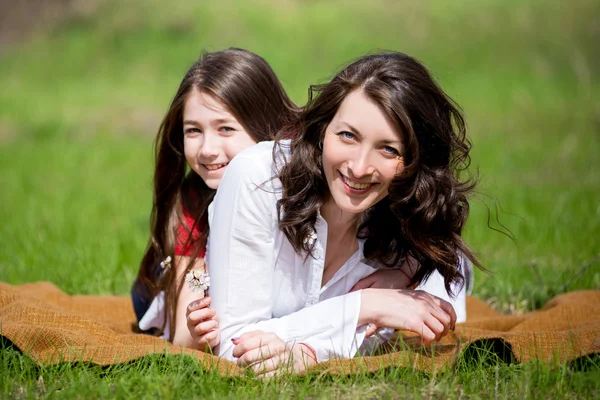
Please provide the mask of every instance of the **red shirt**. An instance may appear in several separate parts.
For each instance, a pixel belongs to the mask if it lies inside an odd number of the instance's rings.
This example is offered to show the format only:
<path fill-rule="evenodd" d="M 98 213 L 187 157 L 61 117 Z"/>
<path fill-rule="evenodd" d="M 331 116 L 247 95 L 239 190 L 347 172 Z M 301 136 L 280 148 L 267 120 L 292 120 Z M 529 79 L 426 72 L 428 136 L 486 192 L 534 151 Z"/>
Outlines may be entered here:
<path fill-rule="evenodd" d="M 203 237 L 203 232 L 202 234 L 203 227 L 199 222 L 190 233 L 190 231 L 194 223 L 194 219 L 184 207 L 183 212 L 184 221 L 180 223 L 177 229 L 177 233 L 175 251 L 175 255 L 182 256 L 187 256 L 189 257 L 194 256 L 200 244 L 199 242 Z M 197 256 L 199 258 L 205 257 L 206 249 L 204 246 L 199 252 Z M 191 240 L 187 240 L 191 237 Z"/>

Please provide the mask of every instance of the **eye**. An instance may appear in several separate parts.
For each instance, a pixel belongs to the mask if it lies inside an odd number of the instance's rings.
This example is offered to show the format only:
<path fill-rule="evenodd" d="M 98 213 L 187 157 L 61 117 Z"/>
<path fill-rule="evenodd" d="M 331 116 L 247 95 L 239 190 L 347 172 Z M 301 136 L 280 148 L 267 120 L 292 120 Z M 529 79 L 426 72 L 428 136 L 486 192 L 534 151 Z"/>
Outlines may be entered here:
<path fill-rule="evenodd" d="M 396 157 L 400 156 L 400 151 L 395 148 L 391 146 L 384 146 L 382 149 L 382 150 L 384 154 L 389 156 Z"/>
<path fill-rule="evenodd" d="M 219 129 L 223 132 L 227 132 L 226 133 L 235 131 L 235 129 L 231 127 L 227 126 L 224 126 Z"/>
<path fill-rule="evenodd" d="M 345 131 L 343 131 L 336 134 L 342 139 L 349 140 L 354 140 L 356 137 L 353 133 Z"/>
<path fill-rule="evenodd" d="M 197 133 L 201 133 L 201 130 L 195 127 L 192 127 L 184 129 L 184 134 L 187 135 L 192 135 Z"/>

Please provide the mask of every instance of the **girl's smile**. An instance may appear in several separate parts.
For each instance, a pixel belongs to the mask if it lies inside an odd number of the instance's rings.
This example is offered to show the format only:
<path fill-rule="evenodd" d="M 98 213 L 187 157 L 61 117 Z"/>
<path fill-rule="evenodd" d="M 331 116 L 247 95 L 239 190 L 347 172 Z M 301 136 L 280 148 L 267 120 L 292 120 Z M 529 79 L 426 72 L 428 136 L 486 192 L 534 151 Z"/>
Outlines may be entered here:
<path fill-rule="evenodd" d="M 222 169 L 223 169 L 230 163 L 225 163 L 221 164 L 202 164 L 203 167 L 209 171 L 214 171 Z"/>

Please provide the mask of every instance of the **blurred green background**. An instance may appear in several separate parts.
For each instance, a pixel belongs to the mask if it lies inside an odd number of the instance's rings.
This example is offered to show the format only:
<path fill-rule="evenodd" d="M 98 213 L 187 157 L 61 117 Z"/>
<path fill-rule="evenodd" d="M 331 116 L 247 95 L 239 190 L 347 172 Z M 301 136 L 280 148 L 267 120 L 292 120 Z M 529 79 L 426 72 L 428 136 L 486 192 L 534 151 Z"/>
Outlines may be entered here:
<path fill-rule="evenodd" d="M 127 294 L 148 238 L 152 172 L 152 141 L 162 117 L 183 75 L 202 50 L 219 50 L 235 45 L 258 53 L 271 63 L 292 98 L 303 105 L 309 84 L 324 82 L 349 61 L 374 49 L 400 50 L 424 61 L 445 89 L 464 109 L 474 147 L 472 170 L 481 173 L 480 195 L 473 199 L 471 216 L 464 236 L 492 274 L 477 273 L 474 294 L 511 313 L 538 307 L 557 292 L 578 289 L 600 289 L 600 262 L 587 263 L 600 253 L 600 51 L 600 3 L 592 0 L 560 1 L 465 0 L 461 2 L 355 1 L 181 1 L 170 3 L 149 0 L 29 1 L 3 4 L 0 61 L 0 280 L 16 284 L 49 279 L 68 293 Z M 517 241 L 488 228 L 488 215 L 494 228 L 508 227 Z"/>

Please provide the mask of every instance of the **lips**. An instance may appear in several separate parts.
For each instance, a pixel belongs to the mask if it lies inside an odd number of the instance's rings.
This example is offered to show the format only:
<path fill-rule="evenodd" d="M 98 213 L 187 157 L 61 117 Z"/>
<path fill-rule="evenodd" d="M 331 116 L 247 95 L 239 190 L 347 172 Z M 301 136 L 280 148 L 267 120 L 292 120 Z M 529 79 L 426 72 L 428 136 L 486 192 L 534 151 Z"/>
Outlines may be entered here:
<path fill-rule="evenodd" d="M 225 163 L 221 164 L 202 164 L 203 167 L 210 171 L 215 171 L 225 167 L 229 164 L 228 163 Z"/>
<path fill-rule="evenodd" d="M 345 176 L 340 172 L 338 171 L 341 178 L 345 185 L 346 185 L 351 189 L 355 191 L 364 192 L 368 191 L 371 187 L 375 186 L 378 183 L 363 183 L 354 181 Z"/>

